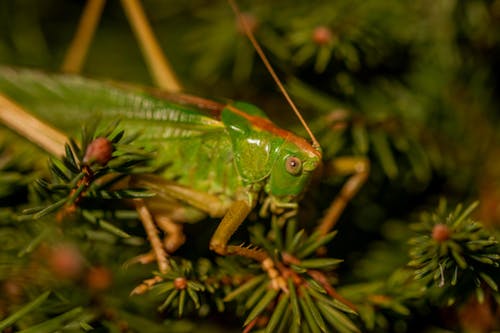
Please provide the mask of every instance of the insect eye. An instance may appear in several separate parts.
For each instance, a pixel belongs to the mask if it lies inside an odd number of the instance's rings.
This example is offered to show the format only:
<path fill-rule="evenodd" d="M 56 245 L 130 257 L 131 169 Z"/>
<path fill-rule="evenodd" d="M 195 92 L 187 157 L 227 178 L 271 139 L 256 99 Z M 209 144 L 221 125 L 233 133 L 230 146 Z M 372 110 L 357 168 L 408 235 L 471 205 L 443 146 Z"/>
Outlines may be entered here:
<path fill-rule="evenodd" d="M 286 171 L 293 175 L 297 175 L 301 172 L 302 168 L 302 163 L 300 159 L 294 156 L 288 156 L 286 160 Z"/>

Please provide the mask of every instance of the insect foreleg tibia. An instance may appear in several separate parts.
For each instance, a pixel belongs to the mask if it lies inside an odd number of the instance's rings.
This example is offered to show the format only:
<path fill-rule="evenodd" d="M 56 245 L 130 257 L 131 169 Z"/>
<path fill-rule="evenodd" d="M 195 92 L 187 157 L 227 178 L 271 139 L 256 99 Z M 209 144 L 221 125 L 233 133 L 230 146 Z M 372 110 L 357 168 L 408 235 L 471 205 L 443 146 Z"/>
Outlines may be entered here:
<path fill-rule="evenodd" d="M 229 207 L 220 199 L 212 195 L 196 191 L 153 175 L 138 176 L 133 182 L 135 186 L 145 186 L 156 193 L 159 198 L 164 198 L 164 200 L 174 199 L 195 207 L 213 217 L 224 216 L 216 230 L 210 241 L 210 249 L 221 255 L 237 255 L 249 258 L 262 263 L 264 268 L 273 280 L 277 277 L 277 272 L 274 268 L 272 261 L 266 260 L 270 258 L 265 252 L 259 249 L 232 245 L 228 245 L 229 240 L 243 222 L 246 219 L 252 208 L 250 204 L 243 200 L 236 200 Z M 161 214 L 156 214 L 152 209 L 155 219 L 159 227 L 168 234 L 172 229 L 172 222 L 169 217 Z M 184 240 L 182 233 L 168 235 L 171 241 L 176 238 L 182 237 L 177 242 Z M 168 237 L 165 241 L 167 249 L 170 245 Z M 161 223 L 163 218 L 167 218 L 168 224 Z"/>
<path fill-rule="evenodd" d="M 349 201 L 353 198 L 368 178 L 370 166 L 369 160 L 363 157 L 339 157 L 330 162 L 329 167 L 327 170 L 335 175 L 351 175 L 343 186 L 340 192 L 332 202 L 328 208 L 317 229 L 323 235 L 325 235 L 332 230 Z"/>
<path fill-rule="evenodd" d="M 231 247 L 228 246 L 228 241 L 248 215 L 250 213 L 251 209 L 250 205 L 246 202 L 242 200 L 237 200 L 232 204 L 217 228 L 210 241 L 210 249 L 221 255 L 234 254 L 238 254 L 229 252 L 231 251 L 239 251 Z"/>
<path fill-rule="evenodd" d="M 286 284 L 274 266 L 274 262 L 273 261 L 266 252 L 257 248 L 251 248 L 242 246 L 228 245 L 229 240 L 251 211 L 250 205 L 246 202 L 242 200 L 238 200 L 232 204 L 217 228 L 210 241 L 210 249 L 221 255 L 236 255 L 241 256 L 255 260 L 261 263 L 264 270 L 270 277 L 272 286 L 276 289 L 287 289 Z"/>

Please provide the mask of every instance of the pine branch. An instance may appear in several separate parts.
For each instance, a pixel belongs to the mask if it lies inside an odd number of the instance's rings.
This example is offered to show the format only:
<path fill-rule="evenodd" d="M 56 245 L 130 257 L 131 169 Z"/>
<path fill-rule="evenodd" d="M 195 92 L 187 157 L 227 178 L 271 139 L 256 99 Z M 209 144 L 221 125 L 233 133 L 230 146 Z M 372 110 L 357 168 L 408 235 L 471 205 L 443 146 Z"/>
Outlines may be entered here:
<path fill-rule="evenodd" d="M 124 131 L 119 130 L 116 124 L 112 124 L 107 129 L 98 130 L 96 124 L 93 128 L 82 130 L 81 146 L 71 139 L 69 144 L 65 146 L 66 154 L 61 160 L 52 159 L 49 164 L 52 179 L 38 179 L 33 190 L 47 203 L 41 206 L 31 208 L 24 211 L 27 216 L 37 219 L 58 211 L 59 218 L 74 213 L 78 208 L 84 219 L 92 223 L 97 224 L 116 235 L 127 236 L 127 233 L 112 225 L 103 218 L 102 212 L 107 210 L 114 211 L 113 207 L 105 202 L 116 199 L 128 199 L 149 197 L 153 195 L 144 189 L 120 185 L 130 176 L 139 173 L 153 173 L 155 169 L 147 166 L 154 154 L 132 144 L 136 136 L 125 136 Z"/>
<path fill-rule="evenodd" d="M 354 301 L 357 306 L 360 317 L 366 330 L 371 331 L 387 332 L 392 330 L 398 321 L 405 320 L 412 315 L 415 310 L 415 303 L 422 300 L 425 296 L 420 284 L 413 280 L 413 276 L 411 271 L 407 269 L 399 269 L 394 271 L 391 275 L 383 279 L 377 280 L 368 279 L 368 282 L 347 285 L 340 288 L 342 294 Z"/>
<path fill-rule="evenodd" d="M 475 292 L 479 301 L 482 302 L 485 293 L 498 293 L 498 288 L 500 272 L 500 248 L 497 240 L 493 234 L 487 230 L 478 222 L 473 220 L 470 215 L 477 206 L 477 202 L 465 207 L 459 205 L 453 210 L 448 210 L 446 201 L 442 200 L 436 212 L 432 214 L 422 214 L 421 221 L 411 227 L 419 234 L 410 240 L 411 248 L 410 252 L 411 260 L 408 265 L 414 269 L 415 278 L 421 280 L 422 284 L 429 288 L 436 287 L 443 288 L 443 297 L 450 303 L 466 298 L 471 292 Z"/>
<path fill-rule="evenodd" d="M 161 276 L 163 280 L 153 288 L 153 293 L 162 295 L 163 301 L 159 307 L 160 311 L 172 311 L 179 316 L 198 311 L 203 308 L 205 313 L 214 306 L 219 311 L 225 311 L 228 303 L 236 302 L 237 316 L 246 316 L 244 324 L 247 332 L 257 327 L 265 327 L 266 332 L 279 332 L 291 330 L 301 330 L 307 327 L 313 331 L 329 331 L 332 327 L 343 332 L 358 332 L 358 329 L 350 317 L 355 314 L 354 305 L 342 297 L 331 285 L 335 279 L 331 272 L 342 260 L 330 258 L 316 258 L 316 251 L 334 238 L 335 232 L 322 237 L 317 233 L 308 237 L 304 232 L 296 232 L 296 221 L 290 221 L 283 232 L 278 226 L 278 218 L 273 218 L 273 229 L 265 236 L 262 228 L 258 227 L 251 230 L 251 241 L 272 255 L 276 268 L 287 283 L 287 289 L 274 288 L 272 279 L 256 263 L 240 257 L 219 257 L 215 265 L 205 259 L 200 259 L 196 265 L 184 259 L 170 259 L 172 270 Z"/>
<path fill-rule="evenodd" d="M 259 273 L 237 288 L 232 291 L 225 297 L 225 301 L 236 300 L 242 304 L 248 314 L 245 321 L 246 331 L 250 331 L 255 326 L 265 326 L 266 332 L 301 331 L 307 328 L 313 332 L 327 332 L 333 328 L 343 332 L 358 332 L 359 330 L 353 322 L 350 316 L 356 313 L 354 305 L 345 299 L 330 285 L 335 279 L 331 272 L 342 260 L 330 258 L 316 258 L 316 252 L 333 238 L 336 233 L 331 233 L 325 236 L 321 236 L 317 233 L 307 236 L 304 231 L 297 232 L 295 219 L 288 221 L 285 230 L 280 230 L 278 220 L 275 216 L 272 222 L 272 228 L 268 235 L 264 236 L 263 229 L 257 226 L 251 230 L 251 237 L 254 243 L 267 251 L 272 257 L 277 270 L 287 283 L 287 289 L 274 289 L 267 273 Z"/>

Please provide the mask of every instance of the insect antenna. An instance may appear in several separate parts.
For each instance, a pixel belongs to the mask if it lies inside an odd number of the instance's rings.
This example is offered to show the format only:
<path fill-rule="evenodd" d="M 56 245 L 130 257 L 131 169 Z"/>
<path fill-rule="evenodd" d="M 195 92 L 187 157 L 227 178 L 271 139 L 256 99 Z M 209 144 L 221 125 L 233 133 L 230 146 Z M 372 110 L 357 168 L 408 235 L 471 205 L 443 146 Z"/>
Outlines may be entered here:
<path fill-rule="evenodd" d="M 306 123 L 300 112 L 286 90 L 284 86 L 278 76 L 274 70 L 267 57 L 262 49 L 260 45 L 257 41 L 252 31 L 242 13 L 234 0 L 228 0 L 229 3 L 236 15 L 243 29 L 263 63 L 270 74 L 283 95 L 302 124 L 310 137 L 312 141 L 312 145 L 315 149 L 319 149 L 320 145 L 319 143 Z"/>

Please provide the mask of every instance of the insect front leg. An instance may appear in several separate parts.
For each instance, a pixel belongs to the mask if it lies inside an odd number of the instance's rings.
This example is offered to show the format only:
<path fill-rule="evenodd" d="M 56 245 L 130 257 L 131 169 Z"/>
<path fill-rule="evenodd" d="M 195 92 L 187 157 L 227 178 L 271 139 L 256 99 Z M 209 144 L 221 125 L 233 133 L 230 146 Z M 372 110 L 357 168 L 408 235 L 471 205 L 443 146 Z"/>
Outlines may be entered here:
<path fill-rule="evenodd" d="M 351 175 L 343 186 L 340 192 L 327 209 L 325 214 L 317 228 L 317 229 L 321 234 L 326 235 L 334 227 L 347 204 L 357 193 L 362 186 L 366 181 L 368 177 L 370 168 L 370 164 L 369 160 L 363 157 L 339 157 L 330 162 L 327 168 L 328 173 L 336 175 Z"/>
<path fill-rule="evenodd" d="M 142 176 L 136 180 L 135 185 L 144 186 L 155 192 L 162 198 L 179 200 L 204 212 L 213 217 L 222 217 L 222 220 L 211 238 L 209 248 L 220 255 L 237 255 L 252 259 L 261 263 L 263 268 L 269 275 L 275 288 L 287 289 L 286 284 L 274 266 L 274 263 L 267 253 L 259 249 L 232 245 L 228 245 L 230 239 L 239 227 L 248 216 L 253 207 L 246 200 L 236 200 L 229 204 L 217 197 L 209 194 L 200 192 L 174 183 L 157 176 Z"/>
<path fill-rule="evenodd" d="M 260 262 L 264 271 L 266 271 L 271 279 L 271 283 L 274 288 L 277 289 L 287 290 L 287 284 L 275 267 L 274 262 L 265 251 L 258 249 L 240 246 L 228 245 L 229 240 L 246 218 L 251 210 L 251 206 L 245 201 L 240 200 L 233 203 L 218 226 L 210 241 L 210 249 L 221 255 L 237 255 L 249 258 Z"/>

